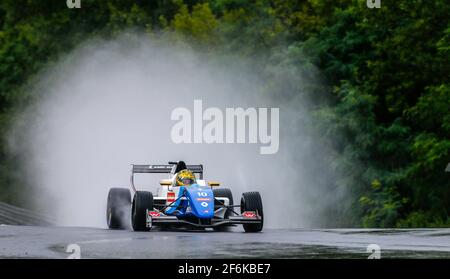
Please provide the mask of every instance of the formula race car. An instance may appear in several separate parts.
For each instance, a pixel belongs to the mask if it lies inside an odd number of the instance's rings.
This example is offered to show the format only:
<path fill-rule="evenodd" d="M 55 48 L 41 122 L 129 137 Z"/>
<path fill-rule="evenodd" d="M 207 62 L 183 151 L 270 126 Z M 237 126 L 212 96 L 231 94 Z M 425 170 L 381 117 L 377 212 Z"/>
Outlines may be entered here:
<path fill-rule="evenodd" d="M 155 226 L 166 228 L 176 226 L 181 226 L 194 228 L 212 228 L 217 231 L 223 231 L 236 224 L 242 224 L 245 232 L 260 232 L 263 227 L 263 211 L 262 200 L 259 192 L 247 192 L 242 194 L 240 205 L 234 205 L 232 191 L 227 188 L 218 188 L 219 182 L 206 182 L 203 178 L 203 165 L 187 165 L 182 161 L 177 162 L 170 162 L 166 165 L 132 165 L 131 177 L 130 181 L 134 196 L 132 202 L 129 188 L 111 188 L 108 195 L 107 204 L 107 224 L 110 229 L 125 229 L 130 222 L 129 216 L 131 215 L 131 224 L 134 231 L 149 231 Z M 148 191 L 137 191 L 134 182 L 134 177 L 135 173 L 170 173 L 169 179 L 161 179 L 156 196 Z M 240 207 L 240 214 L 235 211 L 236 207 Z"/>

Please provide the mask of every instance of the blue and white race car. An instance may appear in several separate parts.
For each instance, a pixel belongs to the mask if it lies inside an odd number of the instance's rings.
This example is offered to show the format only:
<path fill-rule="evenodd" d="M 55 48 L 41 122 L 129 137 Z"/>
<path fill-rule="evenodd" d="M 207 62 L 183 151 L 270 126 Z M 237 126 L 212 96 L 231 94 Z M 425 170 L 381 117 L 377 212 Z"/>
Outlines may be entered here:
<path fill-rule="evenodd" d="M 126 215 L 131 216 L 131 223 L 134 231 L 149 231 L 155 226 L 167 228 L 173 226 L 178 226 L 202 228 L 212 228 L 218 231 L 222 231 L 233 225 L 242 224 L 245 232 L 260 232 L 263 227 L 263 211 L 262 200 L 259 192 L 249 192 L 243 193 L 239 205 L 234 205 L 232 191 L 227 188 L 218 188 L 219 182 L 206 182 L 203 178 L 203 165 L 187 165 L 182 161 L 177 162 L 170 162 L 166 165 L 132 165 L 131 185 L 134 195 L 132 202 L 130 190 L 123 188 L 111 188 L 108 195 L 107 206 L 107 223 L 109 228 L 114 229 L 126 228 L 130 220 Z M 150 191 L 137 191 L 134 182 L 134 173 L 170 173 L 170 178 L 161 180 L 155 197 Z M 236 207 L 240 207 L 240 214 L 235 211 Z"/>

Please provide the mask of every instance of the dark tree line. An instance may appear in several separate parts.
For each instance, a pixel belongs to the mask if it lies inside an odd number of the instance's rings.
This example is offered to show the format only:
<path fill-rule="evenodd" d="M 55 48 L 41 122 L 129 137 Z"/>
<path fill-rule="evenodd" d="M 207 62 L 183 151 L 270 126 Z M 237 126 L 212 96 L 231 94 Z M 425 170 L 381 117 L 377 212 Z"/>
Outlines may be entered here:
<path fill-rule="evenodd" d="M 207 1 L 185 0 L 114 0 L 104 1 L 82 0 L 82 9 L 67 9 L 65 1 L 55 0 L 39 1 L 17 0 L 1 0 L 0 8 L 0 200 L 15 203 L 21 203 L 19 192 L 24 179 L 18 169 L 20 155 L 10 153 L 7 148 L 8 132 L 17 114 L 33 101 L 33 97 L 26 86 L 31 77 L 88 38 L 95 36 L 110 38 L 129 28 L 149 35 L 170 34 L 184 39 L 210 53 L 221 51 L 244 57 L 267 57 L 259 60 L 269 83 L 274 79 L 274 73 L 263 69 L 288 67 L 295 73 L 308 74 L 308 69 L 319 68 L 327 85 L 311 83 L 306 97 L 310 100 L 310 111 L 314 118 L 313 128 L 323 134 L 322 144 L 332 150 L 333 156 L 320 159 L 336 173 L 335 187 L 348 188 L 355 196 L 345 205 L 334 205 L 340 217 L 334 225 L 346 226 L 385 227 L 450 226 L 450 176 L 443 171 L 450 159 L 450 3 L 444 0 L 412 0 L 382 1 L 381 9 L 367 9 L 366 1 L 348 0 L 337 1 L 315 0 L 304 1 L 292 0 L 215 0 Z M 284 98 L 295 98 L 296 86 L 292 86 Z"/>

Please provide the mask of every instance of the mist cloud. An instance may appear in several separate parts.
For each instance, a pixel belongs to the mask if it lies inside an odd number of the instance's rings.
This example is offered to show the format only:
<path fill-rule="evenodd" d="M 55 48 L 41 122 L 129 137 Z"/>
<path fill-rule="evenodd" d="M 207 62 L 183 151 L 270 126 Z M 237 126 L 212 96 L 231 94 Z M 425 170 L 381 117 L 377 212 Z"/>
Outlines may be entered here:
<path fill-rule="evenodd" d="M 338 199 L 335 194 L 333 198 L 326 194 L 323 185 L 314 185 L 315 177 L 323 174 L 304 167 L 311 164 L 311 146 L 315 139 L 306 133 L 299 120 L 309 117 L 301 104 L 295 104 L 260 93 L 266 81 L 250 67 L 244 67 L 238 60 L 220 63 L 222 58 L 206 56 L 194 50 L 162 41 L 156 41 L 140 36 L 123 35 L 112 41 L 92 40 L 82 45 L 36 78 L 33 93 L 38 101 L 25 112 L 12 137 L 14 151 L 25 154 L 24 170 L 32 190 L 29 194 L 37 207 L 55 215 L 59 225 L 106 227 L 105 216 L 107 191 L 111 187 L 129 187 L 130 164 L 168 163 L 166 161 L 183 160 L 191 164 L 204 163 L 206 179 L 222 181 L 221 187 L 229 187 L 233 191 L 235 203 L 239 203 L 241 192 L 255 190 L 261 192 L 265 210 L 265 226 L 270 227 L 310 227 L 323 223 L 322 217 L 318 212 L 323 204 L 334 202 Z M 171 112 L 178 107 L 193 108 L 194 99 L 202 100 L 204 108 L 213 107 L 223 110 L 228 107 L 279 108 L 280 124 L 280 140 L 278 153 L 271 155 L 261 155 L 259 151 L 260 145 L 250 144 L 174 144 L 171 138 L 171 129 L 175 123 L 171 118 Z M 143 176 L 136 179 L 137 188 L 155 191 L 157 184 L 155 177 Z M 292 82 L 302 83 L 302 76 L 294 76 Z"/>

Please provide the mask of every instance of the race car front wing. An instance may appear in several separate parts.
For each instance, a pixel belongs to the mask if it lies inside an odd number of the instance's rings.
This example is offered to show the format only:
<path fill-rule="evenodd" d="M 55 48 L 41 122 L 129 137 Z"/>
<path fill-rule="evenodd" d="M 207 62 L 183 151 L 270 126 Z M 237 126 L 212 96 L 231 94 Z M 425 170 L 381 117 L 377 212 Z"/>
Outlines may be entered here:
<path fill-rule="evenodd" d="M 151 211 L 147 210 L 146 219 L 146 227 L 150 228 L 155 225 L 189 225 L 202 228 L 211 228 L 225 225 L 248 224 L 257 224 L 262 222 L 262 218 L 258 214 L 258 212 L 254 211 L 248 211 L 244 212 L 240 215 L 234 216 L 230 216 L 226 219 L 218 218 L 213 218 L 206 221 L 208 222 L 200 222 L 196 223 L 185 219 L 181 219 L 176 216 L 170 215 L 166 215 L 160 212 L 156 211 Z"/>

